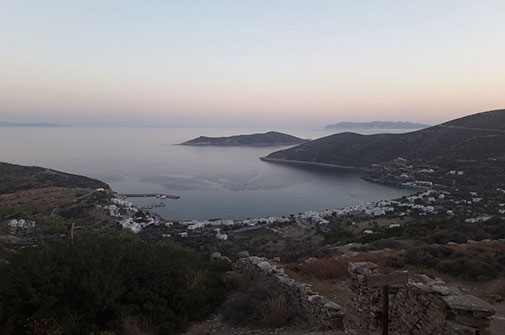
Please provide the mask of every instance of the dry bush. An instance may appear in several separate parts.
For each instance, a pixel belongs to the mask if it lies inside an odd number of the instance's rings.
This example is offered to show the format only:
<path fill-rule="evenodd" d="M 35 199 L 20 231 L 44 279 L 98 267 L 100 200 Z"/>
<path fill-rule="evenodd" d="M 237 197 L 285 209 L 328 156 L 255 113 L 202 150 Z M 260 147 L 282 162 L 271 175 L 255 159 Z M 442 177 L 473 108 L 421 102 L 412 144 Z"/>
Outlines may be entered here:
<path fill-rule="evenodd" d="M 246 292 L 242 293 L 237 293 L 226 301 L 222 309 L 223 321 L 234 326 L 253 326 L 264 325 L 270 327 L 277 327 L 285 325 L 292 320 L 292 312 L 284 295 L 279 295 L 279 287 L 261 282 L 257 282 L 252 284 Z"/>
<path fill-rule="evenodd" d="M 191 290 L 200 289 L 205 285 L 205 283 L 207 276 L 208 272 L 205 270 L 201 268 L 195 269 L 188 268 L 184 273 L 184 277 L 188 286 Z"/>
<path fill-rule="evenodd" d="M 272 296 L 268 298 L 261 304 L 258 307 L 259 312 L 264 325 L 272 328 L 279 327 L 285 325 L 289 317 L 289 308 L 285 294 L 278 294 Z"/>
<path fill-rule="evenodd" d="M 376 263 L 381 271 L 385 271 L 391 267 L 400 268 L 404 266 L 403 254 L 391 252 L 384 252 L 382 253 L 365 253 L 350 257 L 326 258 L 319 259 L 309 263 L 305 263 L 298 268 L 301 273 L 315 277 L 322 280 L 331 279 L 339 279 L 345 277 L 347 273 L 348 262 L 371 262 Z"/>
<path fill-rule="evenodd" d="M 459 279 L 481 281 L 489 280 L 498 277 L 498 272 L 494 264 L 470 257 L 461 257 L 453 259 L 440 262 L 436 267 L 436 270 L 440 272 L 449 274 Z"/>
<path fill-rule="evenodd" d="M 63 335 L 64 333 L 61 326 L 53 319 L 30 319 L 25 327 L 28 334 L 41 335 Z"/>
<path fill-rule="evenodd" d="M 157 334 L 157 331 L 150 321 L 144 320 L 140 321 L 136 318 L 131 316 L 124 316 L 122 320 L 122 335 L 152 335 Z"/>
<path fill-rule="evenodd" d="M 433 245 L 413 248 L 406 252 L 406 262 L 413 265 L 421 265 L 430 268 L 435 268 L 438 272 L 448 274 L 452 276 L 463 280 L 480 281 L 486 281 L 494 278 L 498 278 L 501 272 L 505 271 L 505 246 L 503 243 L 490 241 L 491 242 L 481 242 L 450 247 Z"/>
<path fill-rule="evenodd" d="M 327 258 L 322 258 L 324 259 L 319 259 L 312 262 L 303 264 L 300 268 L 300 272 L 308 275 L 312 275 L 319 279 L 333 279 L 340 278 L 345 276 L 347 272 L 347 266 L 348 260 L 341 258 L 337 259 Z"/>

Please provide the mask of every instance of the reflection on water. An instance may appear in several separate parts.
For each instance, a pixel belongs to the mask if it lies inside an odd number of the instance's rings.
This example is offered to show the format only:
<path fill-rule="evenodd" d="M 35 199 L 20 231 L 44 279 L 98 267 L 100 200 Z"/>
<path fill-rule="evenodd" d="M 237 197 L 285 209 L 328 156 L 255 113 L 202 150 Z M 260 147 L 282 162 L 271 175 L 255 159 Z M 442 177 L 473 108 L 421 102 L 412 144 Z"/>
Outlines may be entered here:
<path fill-rule="evenodd" d="M 20 164 L 43 166 L 100 179 L 110 184 L 114 190 L 120 193 L 167 193 L 181 196 L 180 200 L 164 199 L 166 206 L 155 210 L 169 219 L 243 218 L 276 215 L 286 215 L 308 210 L 320 210 L 397 197 L 410 193 L 411 191 L 363 181 L 355 171 L 285 165 L 263 162 L 258 158 L 283 147 L 194 147 L 173 145 L 200 135 L 223 136 L 252 132 L 243 130 L 138 128 L 3 128 L 0 132 L 0 160 Z M 315 138 L 328 135 L 328 133 L 319 131 L 288 131 L 293 135 L 305 138 Z M 133 199 L 136 204 L 143 205 L 161 201 L 157 199 L 138 199 Z M 16 138 L 16 147 L 12 148 L 12 138 Z"/>

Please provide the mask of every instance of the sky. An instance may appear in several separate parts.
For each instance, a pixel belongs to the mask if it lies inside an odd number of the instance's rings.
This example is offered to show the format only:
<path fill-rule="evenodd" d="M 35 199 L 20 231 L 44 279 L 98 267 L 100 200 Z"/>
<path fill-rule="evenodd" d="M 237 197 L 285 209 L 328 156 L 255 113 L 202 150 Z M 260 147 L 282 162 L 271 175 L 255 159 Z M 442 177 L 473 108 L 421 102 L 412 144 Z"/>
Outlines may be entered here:
<path fill-rule="evenodd" d="M 341 121 L 401 120 L 433 124 L 481 111 L 505 108 L 505 1 L 427 0 L 419 1 L 257 0 L 159 1 L 61 0 L 0 0 L 0 121 L 38 121 L 74 125 L 127 125 L 271 127 L 275 126 L 314 128 Z"/>

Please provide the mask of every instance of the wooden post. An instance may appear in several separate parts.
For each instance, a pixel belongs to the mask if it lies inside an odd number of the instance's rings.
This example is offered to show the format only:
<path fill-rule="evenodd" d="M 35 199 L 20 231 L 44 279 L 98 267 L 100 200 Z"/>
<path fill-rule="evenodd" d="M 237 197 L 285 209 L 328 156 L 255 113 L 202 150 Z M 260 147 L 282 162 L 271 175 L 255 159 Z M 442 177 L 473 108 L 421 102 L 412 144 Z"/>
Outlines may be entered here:
<path fill-rule="evenodd" d="M 75 222 L 72 222 L 71 228 L 70 230 L 70 234 L 71 242 L 73 245 L 74 241 L 74 234 Z"/>
<path fill-rule="evenodd" d="M 382 334 L 384 335 L 388 335 L 389 323 L 389 287 L 392 285 L 400 286 L 408 283 L 408 271 L 397 271 L 386 274 L 374 274 L 366 276 L 366 283 L 368 287 L 375 287 L 377 288 L 382 287 L 383 291 L 383 306 L 382 329 L 383 329 Z"/>
<path fill-rule="evenodd" d="M 389 321 L 389 286 L 387 285 L 383 287 L 383 314 L 382 327 L 383 329 L 382 334 L 384 335 L 388 335 Z"/>

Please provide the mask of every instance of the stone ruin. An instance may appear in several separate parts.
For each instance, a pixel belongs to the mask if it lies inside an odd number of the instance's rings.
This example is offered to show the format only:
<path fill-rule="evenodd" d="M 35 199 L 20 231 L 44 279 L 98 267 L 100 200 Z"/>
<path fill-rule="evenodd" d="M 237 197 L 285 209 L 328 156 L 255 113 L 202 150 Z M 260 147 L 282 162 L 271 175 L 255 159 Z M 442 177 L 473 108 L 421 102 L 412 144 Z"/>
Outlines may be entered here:
<path fill-rule="evenodd" d="M 345 311 L 337 304 L 312 291 L 310 284 L 302 283 L 287 276 L 283 269 L 261 257 L 251 256 L 246 252 L 240 252 L 236 265 L 239 271 L 248 273 L 254 280 L 278 287 L 285 295 L 293 309 L 303 316 L 308 325 L 324 330 L 346 331 L 346 334 L 379 334 L 382 327 L 383 290 L 381 285 L 395 284 L 395 277 L 405 277 L 405 285 L 389 286 L 389 335 L 428 335 L 490 335 L 490 318 L 495 312 L 494 308 L 488 303 L 472 295 L 465 295 L 458 289 L 440 280 L 435 280 L 425 275 L 414 275 L 409 278 L 407 271 L 400 271 L 385 275 L 380 274 L 376 263 L 366 262 L 350 262 L 348 268 L 351 289 L 353 294 Z"/>
<path fill-rule="evenodd" d="M 398 286 L 391 286 L 389 293 L 389 313 L 390 320 L 389 333 L 393 335 L 415 334 L 460 335 L 490 335 L 490 318 L 495 312 L 492 306 L 486 302 L 474 296 L 464 295 L 456 288 L 449 286 L 444 282 L 439 280 L 434 280 L 425 275 L 413 275 L 406 285 Z M 374 278 L 380 277 L 376 264 L 368 262 L 349 263 L 348 270 L 351 277 L 351 288 L 354 294 L 346 312 L 346 328 L 360 331 L 365 334 L 375 334 L 382 326 L 382 318 L 383 290 L 374 283 Z"/>
<path fill-rule="evenodd" d="M 344 330 L 343 320 L 345 315 L 339 305 L 333 302 L 328 300 L 312 291 L 311 285 L 305 283 L 301 283 L 289 277 L 284 273 L 284 269 L 280 268 L 261 257 L 251 256 L 246 252 L 240 252 L 237 264 L 238 270 L 242 272 L 247 272 L 255 281 L 262 282 L 268 285 L 273 285 L 279 289 L 279 291 L 284 293 L 290 305 L 299 315 L 303 316 L 308 325 L 324 330 Z"/>

